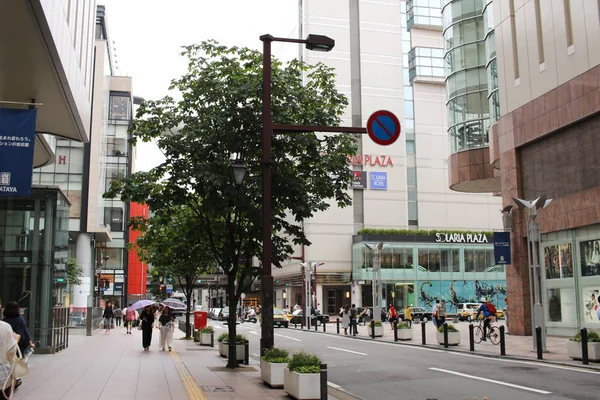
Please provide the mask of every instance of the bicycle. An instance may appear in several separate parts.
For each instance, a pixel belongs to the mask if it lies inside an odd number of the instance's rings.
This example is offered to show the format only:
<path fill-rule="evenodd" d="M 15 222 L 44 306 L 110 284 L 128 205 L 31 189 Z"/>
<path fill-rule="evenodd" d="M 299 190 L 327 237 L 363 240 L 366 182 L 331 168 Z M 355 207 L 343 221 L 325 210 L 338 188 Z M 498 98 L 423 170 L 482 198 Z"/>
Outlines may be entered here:
<path fill-rule="evenodd" d="M 491 343 L 495 345 L 499 344 L 500 340 L 500 331 L 498 327 L 493 325 L 490 320 L 490 326 L 487 334 L 485 337 L 490 339 Z M 473 329 L 475 329 L 474 334 L 474 339 L 475 343 L 480 344 L 484 336 L 484 329 L 483 324 L 484 320 L 480 320 L 478 325 Z"/>

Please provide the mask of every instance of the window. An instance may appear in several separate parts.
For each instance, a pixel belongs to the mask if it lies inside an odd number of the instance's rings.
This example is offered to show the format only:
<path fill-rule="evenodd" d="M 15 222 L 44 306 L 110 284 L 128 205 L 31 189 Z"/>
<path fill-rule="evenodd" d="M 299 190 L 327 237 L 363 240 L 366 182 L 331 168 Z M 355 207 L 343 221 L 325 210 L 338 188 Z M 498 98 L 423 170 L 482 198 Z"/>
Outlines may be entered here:
<path fill-rule="evenodd" d="M 441 257 L 440 250 L 435 248 L 430 249 L 426 248 L 418 248 L 418 256 L 419 270 L 422 271 L 436 272 L 440 272 L 441 268 Z"/>
<path fill-rule="evenodd" d="M 415 47 L 408 53 L 409 79 L 412 81 L 417 76 L 445 78 L 444 63 L 444 55 L 443 49 L 422 47 Z"/>
<path fill-rule="evenodd" d="M 407 28 L 410 29 L 413 25 L 426 26 L 442 27 L 441 0 L 409 0 L 407 3 Z"/>
<path fill-rule="evenodd" d="M 131 109 L 130 98 L 127 96 L 110 95 L 110 101 L 109 120 L 130 120 L 130 107 Z"/>
<path fill-rule="evenodd" d="M 115 232 L 119 232 L 123 231 L 123 208 L 105 208 L 104 213 L 104 222 L 106 226 L 110 226 L 111 231 Z"/>
<path fill-rule="evenodd" d="M 465 248 L 464 252 L 465 272 L 499 272 L 495 266 L 494 254 L 493 249 L 471 249 Z"/>
<path fill-rule="evenodd" d="M 417 202 L 415 201 L 409 201 L 408 204 L 408 219 L 411 220 L 417 220 L 418 218 L 418 211 Z"/>
<path fill-rule="evenodd" d="M 106 248 L 103 252 L 103 265 L 102 269 L 123 269 L 123 249 L 117 248 Z"/>
<path fill-rule="evenodd" d="M 416 169 L 415 167 L 407 167 L 407 185 L 410 186 L 417 186 L 417 182 Z"/>
<path fill-rule="evenodd" d="M 450 248 L 446 249 L 440 249 L 441 257 L 441 272 L 460 272 L 459 253 L 459 249 L 455 248 Z"/>

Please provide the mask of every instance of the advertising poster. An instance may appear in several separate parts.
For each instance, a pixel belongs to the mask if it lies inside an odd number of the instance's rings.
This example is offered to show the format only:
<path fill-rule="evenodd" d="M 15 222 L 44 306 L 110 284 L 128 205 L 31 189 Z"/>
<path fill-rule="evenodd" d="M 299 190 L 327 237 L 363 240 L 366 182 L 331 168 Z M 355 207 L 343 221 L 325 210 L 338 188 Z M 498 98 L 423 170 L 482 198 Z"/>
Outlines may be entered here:
<path fill-rule="evenodd" d="M 357 189 L 362 190 L 366 189 L 367 183 L 366 172 L 364 171 L 353 171 L 353 180 L 351 185 L 352 189 Z"/>
<path fill-rule="evenodd" d="M 370 172 L 370 185 L 371 183 L 370 189 L 375 190 L 387 190 L 387 172 Z"/>
<path fill-rule="evenodd" d="M 584 287 L 582 290 L 582 302 L 583 308 L 584 322 L 591 322 L 600 323 L 600 311 L 599 302 L 598 298 L 600 294 L 600 285 L 594 287 Z"/>
<path fill-rule="evenodd" d="M 600 240 L 594 240 L 590 241 L 585 241 L 580 243 L 581 265 L 582 276 L 591 276 L 600 275 Z"/>
<path fill-rule="evenodd" d="M 493 302 L 498 310 L 504 309 L 506 305 L 505 300 L 507 293 L 505 280 L 458 280 L 428 281 L 417 281 L 418 300 L 417 305 L 425 308 L 430 311 L 433 306 L 436 299 L 445 300 L 447 313 L 456 313 L 458 304 L 463 303 L 479 303 L 481 297 L 485 297 Z"/>
<path fill-rule="evenodd" d="M 558 246 L 549 246 L 544 248 L 544 262 L 546 274 L 546 279 L 556 279 L 560 278 L 560 270 L 559 251 Z"/>

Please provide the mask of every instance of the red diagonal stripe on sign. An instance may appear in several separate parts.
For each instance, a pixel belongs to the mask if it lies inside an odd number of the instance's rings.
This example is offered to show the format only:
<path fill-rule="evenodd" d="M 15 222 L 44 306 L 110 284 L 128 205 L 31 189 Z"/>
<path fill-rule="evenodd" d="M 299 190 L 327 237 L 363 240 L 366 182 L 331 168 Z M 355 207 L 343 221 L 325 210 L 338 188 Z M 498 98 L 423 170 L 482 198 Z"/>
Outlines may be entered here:
<path fill-rule="evenodd" d="M 374 120 L 388 135 L 390 139 L 393 138 L 393 134 L 377 119 L 379 118 L 375 118 L 375 120 Z"/>

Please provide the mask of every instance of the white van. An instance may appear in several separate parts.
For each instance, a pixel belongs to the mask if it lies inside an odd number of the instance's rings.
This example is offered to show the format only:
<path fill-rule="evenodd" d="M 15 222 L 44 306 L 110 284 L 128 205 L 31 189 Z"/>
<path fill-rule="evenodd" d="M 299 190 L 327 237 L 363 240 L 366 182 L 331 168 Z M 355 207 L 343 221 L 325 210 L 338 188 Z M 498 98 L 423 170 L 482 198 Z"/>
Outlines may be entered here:
<path fill-rule="evenodd" d="M 481 303 L 459 303 L 457 307 L 457 316 L 460 321 L 465 321 L 465 320 L 469 321 L 474 318 L 479 307 Z"/>

